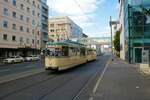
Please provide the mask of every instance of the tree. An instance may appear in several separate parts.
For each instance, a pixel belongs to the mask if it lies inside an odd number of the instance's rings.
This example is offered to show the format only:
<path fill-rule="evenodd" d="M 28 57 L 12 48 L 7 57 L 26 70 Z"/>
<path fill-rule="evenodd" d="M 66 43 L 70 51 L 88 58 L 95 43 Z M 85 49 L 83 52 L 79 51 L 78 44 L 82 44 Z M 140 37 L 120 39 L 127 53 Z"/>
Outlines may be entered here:
<path fill-rule="evenodd" d="M 118 52 L 120 52 L 120 35 L 121 31 L 119 31 L 121 30 L 117 31 L 114 37 L 114 42 L 113 40 L 115 50 Z"/>

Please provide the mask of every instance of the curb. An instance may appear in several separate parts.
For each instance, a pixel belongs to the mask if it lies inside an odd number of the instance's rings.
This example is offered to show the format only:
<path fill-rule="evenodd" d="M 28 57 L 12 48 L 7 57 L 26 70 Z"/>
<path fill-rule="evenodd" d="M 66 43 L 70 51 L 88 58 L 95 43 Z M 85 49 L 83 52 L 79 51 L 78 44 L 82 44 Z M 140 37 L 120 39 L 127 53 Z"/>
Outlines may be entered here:
<path fill-rule="evenodd" d="M 42 67 L 41 69 L 36 69 L 32 70 L 19 73 L 5 76 L 4 77 L 0 77 L 0 84 L 8 82 L 22 78 L 33 75 L 41 73 L 45 71 Z"/>

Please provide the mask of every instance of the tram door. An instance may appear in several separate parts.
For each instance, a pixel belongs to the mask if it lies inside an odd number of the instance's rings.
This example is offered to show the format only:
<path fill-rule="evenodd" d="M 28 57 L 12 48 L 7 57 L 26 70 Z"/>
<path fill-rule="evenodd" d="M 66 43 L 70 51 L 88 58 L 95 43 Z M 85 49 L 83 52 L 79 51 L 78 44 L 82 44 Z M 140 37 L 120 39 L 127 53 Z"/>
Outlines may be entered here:
<path fill-rule="evenodd" d="M 134 63 L 142 63 L 142 48 L 134 48 Z"/>

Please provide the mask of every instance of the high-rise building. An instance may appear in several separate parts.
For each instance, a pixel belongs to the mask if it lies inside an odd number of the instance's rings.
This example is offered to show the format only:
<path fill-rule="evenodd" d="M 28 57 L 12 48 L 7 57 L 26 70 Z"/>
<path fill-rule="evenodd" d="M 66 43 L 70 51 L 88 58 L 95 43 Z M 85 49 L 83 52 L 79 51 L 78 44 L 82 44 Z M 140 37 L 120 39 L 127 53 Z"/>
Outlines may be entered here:
<path fill-rule="evenodd" d="M 0 41 L 0 57 L 4 58 L 5 57 L 16 55 L 26 56 L 38 53 L 40 51 L 41 47 L 41 30 L 40 26 L 41 22 L 41 8 L 40 10 L 41 1 L 39 0 L 0 0 Z"/>
<path fill-rule="evenodd" d="M 120 8 L 120 12 L 119 16 L 120 20 L 120 30 L 121 28 L 120 45 L 121 49 L 120 56 L 121 58 L 130 62 L 131 63 L 142 63 L 149 62 L 147 58 L 148 58 L 149 54 L 150 46 L 150 1 L 148 0 L 119 0 Z"/>
<path fill-rule="evenodd" d="M 69 17 L 65 16 L 63 17 L 53 17 L 49 19 L 49 40 L 52 41 L 57 41 L 66 40 L 74 38 L 79 38 L 83 36 L 82 34 L 83 32 L 82 33 L 82 28 L 81 28 L 70 19 Z"/>
<path fill-rule="evenodd" d="M 48 10 L 49 12 L 49 8 L 47 4 L 47 0 L 41 0 L 41 37 L 42 39 L 41 44 L 42 50 L 44 50 L 46 46 L 46 42 L 48 41 L 48 20 L 49 16 L 48 18 L 49 15 Z"/>

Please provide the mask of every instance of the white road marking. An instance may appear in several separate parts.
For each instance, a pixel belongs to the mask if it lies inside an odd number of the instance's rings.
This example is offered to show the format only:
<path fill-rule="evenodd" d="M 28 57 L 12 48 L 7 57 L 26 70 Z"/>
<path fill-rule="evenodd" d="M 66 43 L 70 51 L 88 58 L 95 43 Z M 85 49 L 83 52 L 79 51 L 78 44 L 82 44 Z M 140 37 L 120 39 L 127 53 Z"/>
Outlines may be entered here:
<path fill-rule="evenodd" d="M 93 94 L 95 94 L 102 79 L 107 69 L 110 62 L 110 60 L 109 60 L 106 65 L 101 75 L 96 83 L 96 84 L 93 90 Z"/>
<path fill-rule="evenodd" d="M 9 69 L 2 69 L 4 70 L 0 70 L 0 72 L 5 72 L 11 70 Z"/>
<path fill-rule="evenodd" d="M 94 86 L 92 93 L 93 91 L 93 94 L 94 96 L 96 92 L 101 81 L 104 76 L 105 73 L 111 60 L 112 59 L 109 59 L 106 65 L 105 66 L 105 67 L 102 73 L 98 79 L 98 81 L 96 83 L 95 88 Z M 89 100 L 94 100 L 94 97 L 90 97 Z"/>

